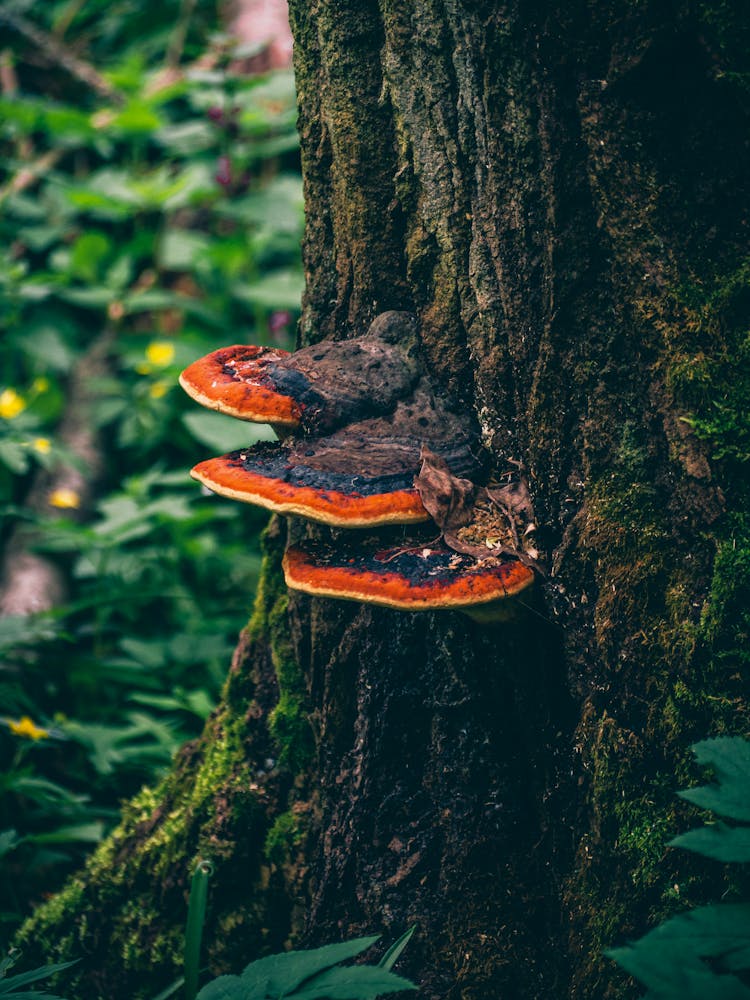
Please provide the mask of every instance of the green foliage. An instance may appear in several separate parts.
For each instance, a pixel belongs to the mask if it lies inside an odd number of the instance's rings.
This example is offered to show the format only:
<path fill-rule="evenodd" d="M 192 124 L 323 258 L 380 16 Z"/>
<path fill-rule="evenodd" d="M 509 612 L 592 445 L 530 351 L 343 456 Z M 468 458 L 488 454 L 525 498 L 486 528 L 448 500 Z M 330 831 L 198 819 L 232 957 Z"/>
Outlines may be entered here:
<path fill-rule="evenodd" d="M 13 56 L 6 55 L 0 104 L 0 305 L 4 331 L 0 343 L 0 545 L 14 538 L 55 565 L 68 586 L 65 601 L 42 615 L 0 619 L 0 924 L 13 925 L 43 896 L 50 893 L 112 825 L 119 801 L 160 776 L 181 743 L 198 734 L 218 698 L 237 633 L 247 619 L 260 564 L 257 536 L 266 518 L 256 512 L 202 494 L 186 473 L 198 459 L 258 440 L 267 431 L 200 411 L 177 389 L 177 374 L 189 361 L 232 340 L 290 346 L 303 279 L 299 257 L 302 217 L 293 78 L 289 72 L 243 77 L 231 71 L 232 45 L 218 34 L 217 4 L 171 0 L 150 8 L 123 0 L 4 5 Z M 91 505 L 70 491 L 48 496 L 46 506 L 25 503 L 37 472 L 88 471 L 65 435 L 64 421 L 72 406 L 83 407 L 82 422 L 98 431 L 104 465 Z M 89 376 L 85 367 L 96 353 L 107 362 Z M 31 18 L 41 42 L 23 33 Z M 73 398 L 83 376 L 86 398 Z"/>
<path fill-rule="evenodd" d="M 0 997 L 14 998 L 14 1000 L 62 1000 L 62 998 L 47 992 L 25 988 L 51 977 L 75 964 L 74 961 L 45 966 L 6 978 L 7 973 L 16 963 L 20 955 L 16 950 L 0 961 Z"/>
<path fill-rule="evenodd" d="M 610 950 L 606 953 L 649 989 L 647 997 L 659 1000 L 750 1000 L 750 990 L 742 978 L 750 969 L 750 903 L 706 905 L 667 920 L 636 942 Z M 739 737 L 721 737 L 697 743 L 693 748 L 698 762 L 713 769 L 715 782 L 681 791 L 680 796 L 693 804 L 713 811 L 731 822 L 716 822 L 673 838 L 669 846 L 682 847 L 705 857 L 723 862 L 748 862 L 750 856 L 750 743 Z"/>
<path fill-rule="evenodd" d="M 370 948 L 378 940 L 377 935 L 306 951 L 292 951 L 251 962 L 240 976 L 222 975 L 205 986 L 198 995 L 198 1000 L 279 1000 L 283 997 L 287 1000 L 372 1000 L 381 995 L 417 988 L 410 981 L 395 974 L 383 965 L 367 965 L 345 966 L 340 964 Z"/>
<path fill-rule="evenodd" d="M 200 966 L 200 954 L 207 899 L 208 885 L 211 869 L 210 862 L 201 859 L 196 866 L 191 885 L 185 936 L 184 974 L 185 1000 L 195 1000 L 198 989 Z"/>

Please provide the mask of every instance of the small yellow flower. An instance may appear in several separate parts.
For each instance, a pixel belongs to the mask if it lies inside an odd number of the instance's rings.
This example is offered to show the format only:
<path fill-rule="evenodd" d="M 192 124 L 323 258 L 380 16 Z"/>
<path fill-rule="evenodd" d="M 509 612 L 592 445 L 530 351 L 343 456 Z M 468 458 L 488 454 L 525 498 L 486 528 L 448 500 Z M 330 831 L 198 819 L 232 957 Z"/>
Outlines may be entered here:
<path fill-rule="evenodd" d="M 7 388 L 0 393 L 0 418 L 11 420 L 18 416 L 27 407 L 23 397 L 12 388 Z"/>
<path fill-rule="evenodd" d="M 170 387 L 169 383 L 164 380 L 156 380 L 150 387 L 149 392 L 150 398 L 157 399 L 164 397 L 167 393 Z"/>
<path fill-rule="evenodd" d="M 24 716 L 18 720 L 8 720 L 9 729 L 15 735 L 30 739 L 35 741 L 49 737 L 49 732 L 45 729 L 37 726 L 29 716 Z"/>
<path fill-rule="evenodd" d="M 62 487 L 51 492 L 48 498 L 48 503 L 52 506 L 61 509 L 77 509 L 80 505 L 80 496 L 74 489 Z"/>
<path fill-rule="evenodd" d="M 146 347 L 146 358 L 154 367 L 165 367 L 173 362 L 175 354 L 175 350 L 172 343 L 165 341 L 153 341 Z"/>
<path fill-rule="evenodd" d="M 43 437 L 38 437 L 33 440 L 32 445 L 35 451 L 41 454 L 48 454 L 51 449 L 51 443 L 50 439 Z"/>
<path fill-rule="evenodd" d="M 37 394 L 41 394 L 47 392 L 50 387 L 49 379 L 45 377 L 38 377 L 33 380 L 31 387 L 32 391 Z"/>
<path fill-rule="evenodd" d="M 136 372 L 141 375 L 147 375 L 151 373 L 153 369 L 149 363 L 145 362 L 141 362 L 136 365 Z"/>

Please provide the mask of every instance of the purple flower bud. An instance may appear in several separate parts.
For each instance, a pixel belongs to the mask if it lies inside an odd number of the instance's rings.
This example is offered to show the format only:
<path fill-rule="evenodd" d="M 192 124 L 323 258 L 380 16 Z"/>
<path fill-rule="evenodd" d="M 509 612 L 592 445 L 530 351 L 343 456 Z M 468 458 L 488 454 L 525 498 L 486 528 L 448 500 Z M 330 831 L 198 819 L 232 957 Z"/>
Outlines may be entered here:
<path fill-rule="evenodd" d="M 287 327 L 291 321 L 292 317 L 288 310 L 272 312 L 268 320 L 268 324 L 269 332 L 273 334 L 279 333 Z"/>
<path fill-rule="evenodd" d="M 218 106 L 210 106 L 207 111 L 207 115 L 210 120 L 216 123 L 222 123 L 224 116 L 224 112 L 222 108 Z"/>
<path fill-rule="evenodd" d="M 216 183 L 225 188 L 230 186 L 232 182 L 232 177 L 231 162 L 229 157 L 225 155 L 218 158 L 217 169 L 215 176 Z"/>

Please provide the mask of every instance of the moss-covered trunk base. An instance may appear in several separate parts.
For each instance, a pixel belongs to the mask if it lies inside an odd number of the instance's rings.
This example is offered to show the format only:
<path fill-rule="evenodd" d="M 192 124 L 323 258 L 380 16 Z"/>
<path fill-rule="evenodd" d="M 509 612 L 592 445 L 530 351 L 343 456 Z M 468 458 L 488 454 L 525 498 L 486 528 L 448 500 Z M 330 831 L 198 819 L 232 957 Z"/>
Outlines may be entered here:
<path fill-rule="evenodd" d="M 176 973 L 190 866 L 206 855 L 216 866 L 206 943 L 212 970 L 236 969 L 261 949 L 336 939 L 367 929 L 395 935 L 418 924 L 402 968 L 420 981 L 424 998 L 625 999 L 639 992 L 601 953 L 674 909 L 719 896 L 718 877 L 663 846 L 684 820 L 673 791 L 690 779 L 688 744 L 711 733 L 747 731 L 750 534 L 748 507 L 750 327 L 748 81 L 749 50 L 741 3 L 519 2 L 292 0 L 307 208 L 303 342 L 362 333 L 376 313 L 399 307 L 418 313 L 430 373 L 478 422 L 496 474 L 522 463 L 529 479 L 550 575 L 539 583 L 536 605 L 510 626 L 485 629 L 456 614 L 413 616 L 285 594 L 275 562 L 287 529 L 274 525 L 255 621 L 240 643 L 221 708 L 160 789 L 142 794 L 84 874 L 38 913 L 22 934 L 31 957 L 82 957 L 80 996 L 147 996 Z"/>

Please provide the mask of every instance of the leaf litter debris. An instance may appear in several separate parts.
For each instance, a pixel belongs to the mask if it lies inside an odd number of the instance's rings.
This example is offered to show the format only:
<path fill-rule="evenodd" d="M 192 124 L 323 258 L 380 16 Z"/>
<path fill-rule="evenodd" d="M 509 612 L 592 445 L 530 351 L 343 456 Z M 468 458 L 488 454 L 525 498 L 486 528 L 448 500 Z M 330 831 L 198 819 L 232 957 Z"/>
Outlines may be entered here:
<path fill-rule="evenodd" d="M 438 526 L 444 543 L 457 554 L 467 555 L 486 565 L 497 565 L 504 559 L 512 558 L 544 574 L 533 539 L 536 529 L 533 507 L 526 482 L 520 470 L 509 473 L 506 484 L 482 487 L 453 475 L 444 459 L 423 447 L 420 455 L 421 467 L 413 482 L 424 507 Z"/>

